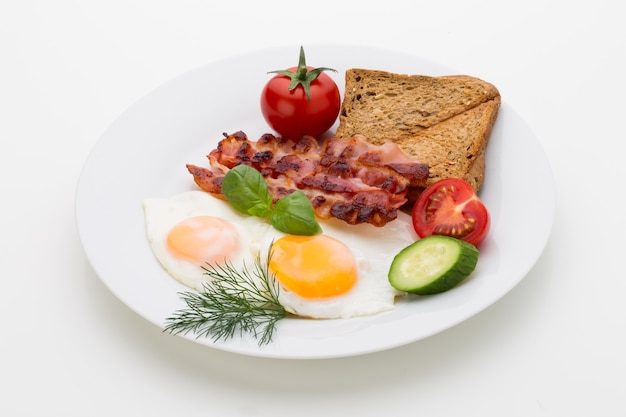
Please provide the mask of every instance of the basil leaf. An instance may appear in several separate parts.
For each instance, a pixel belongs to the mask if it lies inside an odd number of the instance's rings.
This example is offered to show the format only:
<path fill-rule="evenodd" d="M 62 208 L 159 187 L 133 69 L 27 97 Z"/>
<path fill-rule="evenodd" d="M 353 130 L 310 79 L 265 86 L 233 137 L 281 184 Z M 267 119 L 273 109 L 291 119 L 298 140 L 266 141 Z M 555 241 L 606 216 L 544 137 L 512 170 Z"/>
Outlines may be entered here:
<path fill-rule="evenodd" d="M 227 172 L 223 179 L 222 186 L 222 192 L 231 205 L 241 213 L 269 219 L 273 227 L 282 232 L 297 235 L 314 235 L 323 232 L 317 221 L 310 201 L 302 191 L 298 190 L 280 199 L 273 206 L 273 199 L 269 193 L 266 181 L 256 169 L 246 165 L 238 165 Z"/>
<path fill-rule="evenodd" d="M 222 186 L 222 192 L 232 206 L 238 211 L 242 213 L 264 218 L 268 217 L 272 211 L 272 198 L 268 191 L 267 183 L 261 174 L 255 169 L 246 165 L 238 165 L 227 172 L 223 179 Z"/>
<path fill-rule="evenodd" d="M 270 222 L 274 228 L 283 232 L 296 235 L 304 235 L 308 236 L 320 234 L 322 230 L 315 217 L 314 211 L 310 201 L 301 190 L 297 190 L 292 193 L 278 200 L 270 216 Z"/>

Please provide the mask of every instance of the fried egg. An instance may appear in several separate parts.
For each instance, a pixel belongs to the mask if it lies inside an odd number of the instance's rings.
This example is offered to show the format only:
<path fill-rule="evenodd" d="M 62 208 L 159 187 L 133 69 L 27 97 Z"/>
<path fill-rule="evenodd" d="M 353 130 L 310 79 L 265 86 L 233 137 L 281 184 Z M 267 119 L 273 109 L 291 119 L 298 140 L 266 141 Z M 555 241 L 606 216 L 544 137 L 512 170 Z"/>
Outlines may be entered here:
<path fill-rule="evenodd" d="M 203 290 L 203 285 L 208 279 L 202 267 L 208 263 L 213 265 L 222 264 L 227 260 L 236 268 L 240 268 L 245 260 L 254 259 L 259 250 L 259 238 L 271 233 L 271 226 L 260 219 L 240 214 L 226 202 L 201 191 L 189 191 L 171 197 L 163 198 L 151 198 L 143 201 L 146 235 L 154 255 L 164 269 L 179 282 L 195 290 Z"/>
<path fill-rule="evenodd" d="M 377 227 L 370 224 L 350 225 L 335 218 L 320 222 L 324 234 L 313 236 L 287 236 L 275 241 L 269 267 L 281 285 L 279 300 L 286 310 L 298 316 L 317 318 L 345 318 L 370 315 L 393 309 L 396 297 L 402 294 L 390 286 L 387 276 L 393 258 L 401 249 L 418 239 L 409 222 L 394 221 L 388 223 L 383 227 Z"/>
<path fill-rule="evenodd" d="M 394 256 L 402 249 L 418 239 L 409 221 L 393 221 L 381 228 L 370 224 L 350 225 L 338 219 L 318 220 L 324 233 L 313 236 L 294 236 L 277 231 L 264 219 L 240 214 L 226 202 L 201 191 L 189 191 L 166 199 L 146 199 L 143 204 L 146 220 L 146 232 L 154 255 L 169 274 L 185 285 L 200 291 L 209 278 L 201 267 L 206 263 L 223 263 L 226 259 L 237 268 L 251 264 L 258 257 L 264 260 L 271 249 L 269 269 L 279 285 L 279 301 L 288 312 L 298 316 L 320 319 L 346 318 L 374 314 L 393 309 L 395 298 L 401 293 L 391 287 L 386 276 Z"/>

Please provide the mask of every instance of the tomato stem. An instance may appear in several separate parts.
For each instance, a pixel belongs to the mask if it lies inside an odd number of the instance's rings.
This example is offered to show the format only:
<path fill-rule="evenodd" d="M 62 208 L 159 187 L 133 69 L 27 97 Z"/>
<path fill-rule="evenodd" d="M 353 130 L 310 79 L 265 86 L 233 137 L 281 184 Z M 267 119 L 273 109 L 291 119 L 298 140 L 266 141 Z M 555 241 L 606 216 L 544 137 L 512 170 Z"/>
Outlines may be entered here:
<path fill-rule="evenodd" d="M 299 84 L 303 87 L 307 99 L 310 103 L 310 84 L 324 71 L 329 71 L 338 72 L 334 69 L 326 67 L 320 67 L 309 70 L 306 64 L 306 60 L 303 46 L 300 47 L 299 62 L 296 71 L 282 70 L 270 71 L 267 73 L 276 73 L 290 78 L 290 83 L 287 90 L 294 90 Z"/>

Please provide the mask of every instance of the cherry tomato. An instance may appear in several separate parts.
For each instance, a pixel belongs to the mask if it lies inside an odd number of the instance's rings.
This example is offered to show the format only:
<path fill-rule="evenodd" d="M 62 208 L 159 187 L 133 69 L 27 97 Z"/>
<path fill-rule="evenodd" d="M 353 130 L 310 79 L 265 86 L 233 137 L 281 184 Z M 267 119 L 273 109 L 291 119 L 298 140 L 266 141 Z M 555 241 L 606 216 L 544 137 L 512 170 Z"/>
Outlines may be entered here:
<path fill-rule="evenodd" d="M 306 65 L 303 48 L 301 46 L 299 65 L 286 70 L 270 71 L 277 74 L 269 80 L 263 88 L 260 101 L 262 114 L 271 128 L 284 138 L 297 140 L 306 135 L 319 137 L 329 130 L 336 120 L 340 109 L 340 93 L 335 81 L 323 72 L 332 68 L 313 68 Z"/>
<path fill-rule="evenodd" d="M 490 216 L 488 210 L 476 194 L 469 183 L 461 179 L 455 178 L 450 178 L 437 181 L 425 189 L 419 196 L 413 207 L 412 214 L 412 223 L 417 234 L 421 237 L 432 235 L 446 235 L 466 241 L 477 246 L 485 239 L 490 227 Z"/>

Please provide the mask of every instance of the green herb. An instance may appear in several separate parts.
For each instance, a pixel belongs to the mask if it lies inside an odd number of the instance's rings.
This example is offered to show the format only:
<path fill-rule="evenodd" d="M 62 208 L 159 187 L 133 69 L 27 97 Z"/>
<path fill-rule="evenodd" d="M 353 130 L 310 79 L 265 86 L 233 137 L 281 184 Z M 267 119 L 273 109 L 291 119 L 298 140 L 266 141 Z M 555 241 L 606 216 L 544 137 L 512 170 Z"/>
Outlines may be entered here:
<path fill-rule="evenodd" d="M 269 216 L 272 211 L 272 196 L 269 194 L 267 184 L 261 174 L 255 169 L 246 165 L 239 165 L 228 171 L 223 179 L 222 186 L 222 191 L 232 206 L 237 210 L 242 213 L 264 218 Z"/>
<path fill-rule="evenodd" d="M 269 270 L 270 252 L 264 265 L 258 255 L 255 260 L 253 272 L 249 270 L 244 263 L 241 271 L 236 270 L 231 263 L 202 267 L 212 279 L 199 293 L 187 291 L 180 294 L 182 298 L 187 304 L 187 308 L 175 312 L 173 316 L 166 319 L 165 331 L 175 334 L 184 334 L 193 333 L 200 337 L 210 337 L 215 341 L 232 338 L 236 334 L 250 334 L 259 340 L 259 346 L 269 343 L 272 338 L 277 322 L 288 314 L 278 300 L 280 288 L 273 274 Z"/>
<path fill-rule="evenodd" d="M 274 228 L 283 232 L 298 235 L 313 235 L 321 233 L 322 229 L 315 219 L 315 215 L 310 201 L 301 190 L 297 190 L 292 193 L 278 200 L 273 210 L 270 215 L 270 221 Z"/>
<path fill-rule="evenodd" d="M 280 199 L 274 204 L 263 176 L 255 169 L 246 165 L 239 165 L 228 171 L 224 178 L 222 184 L 222 192 L 234 208 L 241 213 L 263 218 L 269 218 L 272 225 L 278 230 L 286 233 L 298 235 L 315 235 L 323 232 L 315 217 L 314 211 L 310 201 L 302 191 L 298 190 Z"/>

